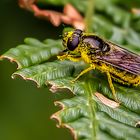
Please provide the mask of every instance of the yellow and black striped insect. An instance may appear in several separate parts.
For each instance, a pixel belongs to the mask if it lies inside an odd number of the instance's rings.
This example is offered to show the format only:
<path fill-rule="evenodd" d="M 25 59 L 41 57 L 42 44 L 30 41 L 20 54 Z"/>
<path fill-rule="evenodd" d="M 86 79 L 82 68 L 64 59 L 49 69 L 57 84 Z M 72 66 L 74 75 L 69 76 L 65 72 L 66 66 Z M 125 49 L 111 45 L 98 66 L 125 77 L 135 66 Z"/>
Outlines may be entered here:
<path fill-rule="evenodd" d="M 86 33 L 78 29 L 63 34 L 63 44 L 65 48 L 66 48 L 64 52 L 66 53 L 61 56 L 58 56 L 58 59 L 62 60 L 67 59 L 71 60 L 76 62 L 82 60 L 89 64 L 89 67 L 81 72 L 74 80 L 75 81 L 76 80 L 82 75 L 86 73 L 91 70 L 96 69 L 107 74 L 109 84 L 115 100 L 118 101 L 116 97 L 115 90 L 112 81 L 112 79 L 120 83 L 127 85 L 131 85 L 136 86 L 140 85 L 140 56 L 129 51 L 109 41 L 103 39 L 94 34 Z"/>

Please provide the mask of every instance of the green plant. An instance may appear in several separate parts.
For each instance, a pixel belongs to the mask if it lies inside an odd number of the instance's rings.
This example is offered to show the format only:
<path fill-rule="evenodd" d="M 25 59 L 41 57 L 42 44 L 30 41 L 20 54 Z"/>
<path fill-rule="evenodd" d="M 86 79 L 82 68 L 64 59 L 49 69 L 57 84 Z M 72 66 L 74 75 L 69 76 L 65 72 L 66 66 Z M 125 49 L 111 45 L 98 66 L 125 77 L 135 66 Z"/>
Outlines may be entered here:
<path fill-rule="evenodd" d="M 126 87 L 116 83 L 114 84 L 117 92 L 117 98 L 121 101 L 121 105 L 111 101 L 112 95 L 105 75 L 100 73 L 97 71 L 93 71 L 83 76 L 77 81 L 74 84 L 70 82 L 76 75 L 86 67 L 85 63 L 80 62 L 76 63 L 68 61 L 61 61 L 57 60 L 56 56 L 63 50 L 63 46 L 61 44 L 61 40 L 46 39 L 45 41 L 41 42 L 39 40 L 31 38 L 26 38 L 24 44 L 11 49 L 2 55 L 0 59 L 6 58 L 17 63 L 18 65 L 18 71 L 12 74 L 12 77 L 21 76 L 23 79 L 35 81 L 38 87 L 46 86 L 51 85 L 50 91 L 55 92 L 60 89 L 67 89 L 71 91 L 74 96 L 69 99 L 64 99 L 60 101 L 56 101 L 55 104 L 60 106 L 62 109 L 56 113 L 52 115 L 52 118 L 57 119 L 59 127 L 65 127 L 70 129 L 74 135 L 74 138 L 80 140 L 91 140 L 93 139 L 98 140 L 102 139 L 107 140 L 139 140 L 140 136 L 140 129 L 136 127 L 140 127 L 140 88 Z M 93 16 L 91 16 L 92 23 L 91 28 L 96 34 L 120 44 L 129 49 L 137 53 L 140 53 L 140 31 L 139 26 L 140 19 L 138 14 L 131 13 L 131 8 L 136 7 L 140 2 L 136 0 L 132 3 L 131 1 L 127 0 L 124 2 L 120 0 L 108 0 L 104 1 L 100 0 L 96 0 L 95 7 L 95 11 Z M 80 5 L 78 4 L 79 0 L 76 1 L 70 0 L 68 2 L 72 3 L 83 15 L 88 1 L 82 0 Z M 49 0 L 46 2 L 55 5 L 65 5 L 67 1 L 55 1 Z M 40 0 L 40 3 L 45 2 L 45 0 Z"/>

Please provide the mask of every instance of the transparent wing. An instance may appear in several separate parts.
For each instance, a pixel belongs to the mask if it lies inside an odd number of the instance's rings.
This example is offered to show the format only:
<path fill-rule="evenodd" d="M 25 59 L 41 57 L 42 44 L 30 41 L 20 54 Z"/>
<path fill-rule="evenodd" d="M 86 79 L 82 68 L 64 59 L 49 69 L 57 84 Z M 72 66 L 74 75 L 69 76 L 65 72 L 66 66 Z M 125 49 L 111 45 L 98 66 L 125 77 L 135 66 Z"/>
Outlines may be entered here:
<path fill-rule="evenodd" d="M 102 56 L 97 56 L 97 59 L 103 62 L 111 65 L 120 69 L 125 70 L 131 73 L 138 75 L 140 75 L 140 56 L 129 51 L 125 49 L 124 49 L 117 45 L 107 41 L 107 43 L 110 47 L 111 48 L 109 52 Z"/>

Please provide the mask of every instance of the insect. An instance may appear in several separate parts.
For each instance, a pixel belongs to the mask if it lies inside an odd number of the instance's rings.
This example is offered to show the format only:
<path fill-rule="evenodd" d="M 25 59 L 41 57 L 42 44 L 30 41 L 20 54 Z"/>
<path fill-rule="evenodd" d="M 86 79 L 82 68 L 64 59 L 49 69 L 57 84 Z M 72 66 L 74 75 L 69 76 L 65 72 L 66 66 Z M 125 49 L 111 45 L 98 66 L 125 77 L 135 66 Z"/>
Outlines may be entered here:
<path fill-rule="evenodd" d="M 61 56 L 57 56 L 59 57 L 57 58 L 61 60 L 68 59 L 75 62 L 82 60 L 89 64 L 89 67 L 81 72 L 74 80 L 75 81 L 82 75 L 88 72 L 88 71 L 96 69 L 102 72 L 107 74 L 108 82 L 113 95 L 114 99 L 118 102 L 112 80 L 114 80 L 117 82 L 127 85 L 131 85 L 136 86 L 140 85 L 140 56 L 129 51 L 109 41 L 103 39 L 91 33 L 86 33 L 78 29 L 74 29 L 76 30 L 64 33 L 63 38 L 63 44 L 65 48 L 64 52 L 66 53 Z"/>

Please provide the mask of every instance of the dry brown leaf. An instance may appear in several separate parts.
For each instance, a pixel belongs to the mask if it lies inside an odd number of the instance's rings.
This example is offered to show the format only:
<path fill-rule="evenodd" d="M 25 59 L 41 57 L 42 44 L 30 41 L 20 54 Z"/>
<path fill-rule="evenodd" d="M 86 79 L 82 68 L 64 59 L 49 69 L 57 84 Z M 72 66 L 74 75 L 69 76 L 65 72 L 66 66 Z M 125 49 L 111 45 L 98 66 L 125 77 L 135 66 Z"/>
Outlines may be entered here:
<path fill-rule="evenodd" d="M 62 23 L 69 24 L 67 25 L 71 25 L 75 28 L 77 28 L 83 30 L 85 27 L 84 20 L 83 18 L 77 10 L 70 4 L 66 4 L 63 10 L 63 13 L 52 10 L 43 10 L 38 7 L 35 2 L 37 2 L 37 0 L 19 0 L 19 3 L 20 7 L 33 12 L 36 17 L 50 21 L 54 26 L 58 26 Z"/>
<path fill-rule="evenodd" d="M 103 95 L 100 93 L 96 92 L 95 95 L 101 102 L 107 106 L 112 107 L 110 108 L 115 108 L 119 107 L 120 104 L 114 101 L 107 98 Z"/>
<path fill-rule="evenodd" d="M 140 14 L 140 9 L 132 8 L 132 13 L 136 14 Z"/>

